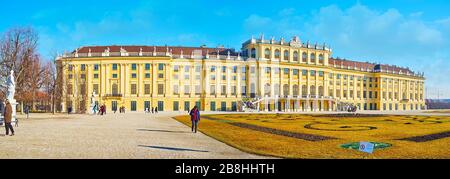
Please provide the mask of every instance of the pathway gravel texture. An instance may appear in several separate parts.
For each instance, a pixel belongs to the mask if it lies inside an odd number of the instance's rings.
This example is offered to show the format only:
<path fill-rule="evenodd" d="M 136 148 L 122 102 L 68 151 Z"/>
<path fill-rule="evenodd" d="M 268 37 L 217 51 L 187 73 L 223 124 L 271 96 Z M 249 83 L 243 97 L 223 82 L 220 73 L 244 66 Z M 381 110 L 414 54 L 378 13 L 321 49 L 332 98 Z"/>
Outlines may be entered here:
<path fill-rule="evenodd" d="M 249 154 L 241 151 L 200 133 L 194 134 L 189 127 L 170 118 L 183 113 L 170 113 L 153 115 L 140 113 L 129 113 L 127 114 L 107 114 L 106 116 L 76 115 L 59 114 L 55 115 L 47 114 L 31 114 L 29 119 L 24 119 L 25 115 L 20 117 L 19 127 L 15 127 L 16 135 L 12 137 L 4 135 L 4 125 L 0 129 L 0 158 L 53 159 L 166 159 L 261 159 L 266 157 Z"/>

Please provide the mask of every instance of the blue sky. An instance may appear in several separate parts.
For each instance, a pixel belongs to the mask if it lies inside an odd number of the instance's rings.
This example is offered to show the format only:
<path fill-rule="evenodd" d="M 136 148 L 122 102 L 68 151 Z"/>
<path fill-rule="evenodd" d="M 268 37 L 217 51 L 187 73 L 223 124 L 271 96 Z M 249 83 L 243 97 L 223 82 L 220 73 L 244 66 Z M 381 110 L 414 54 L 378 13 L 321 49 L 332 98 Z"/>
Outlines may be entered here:
<path fill-rule="evenodd" d="M 334 0 L 312 1 L 308 0 L 276 1 L 252 0 L 232 1 L 195 0 L 189 1 L 172 0 L 156 1 L 126 1 L 116 0 L 100 1 L 87 0 L 67 1 L 42 0 L 38 1 L 3 1 L 0 10 L 0 33 L 12 27 L 32 26 L 39 32 L 40 38 L 39 49 L 43 56 L 49 58 L 55 52 L 70 51 L 80 46 L 91 45 L 172 45 L 199 46 L 205 44 L 212 47 L 219 45 L 239 49 L 242 43 L 253 35 L 257 37 L 263 32 L 267 38 L 272 36 L 289 38 L 298 34 L 302 40 L 330 44 L 334 51 L 333 57 L 341 57 L 355 60 L 394 64 L 409 67 L 416 71 L 425 72 L 429 98 L 436 98 L 438 88 L 442 97 L 450 98 L 450 2 L 443 0 Z"/>

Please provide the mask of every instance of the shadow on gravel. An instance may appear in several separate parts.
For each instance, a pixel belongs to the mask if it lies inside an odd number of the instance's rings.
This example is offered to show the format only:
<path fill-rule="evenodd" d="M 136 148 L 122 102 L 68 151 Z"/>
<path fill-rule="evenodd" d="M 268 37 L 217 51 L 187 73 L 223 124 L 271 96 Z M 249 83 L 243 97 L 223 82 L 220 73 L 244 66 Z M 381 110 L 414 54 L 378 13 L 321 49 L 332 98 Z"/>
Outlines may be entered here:
<path fill-rule="evenodd" d="M 172 133 L 191 133 L 193 132 L 181 131 L 174 131 L 164 130 L 160 130 L 144 129 L 137 129 L 137 131 L 152 132 L 157 132 Z"/>
<path fill-rule="evenodd" d="M 156 149 L 166 150 L 175 151 L 181 151 L 196 152 L 208 152 L 210 151 L 199 150 L 191 149 L 179 148 L 167 147 L 155 146 L 151 146 L 139 145 L 139 147 L 151 148 Z"/>

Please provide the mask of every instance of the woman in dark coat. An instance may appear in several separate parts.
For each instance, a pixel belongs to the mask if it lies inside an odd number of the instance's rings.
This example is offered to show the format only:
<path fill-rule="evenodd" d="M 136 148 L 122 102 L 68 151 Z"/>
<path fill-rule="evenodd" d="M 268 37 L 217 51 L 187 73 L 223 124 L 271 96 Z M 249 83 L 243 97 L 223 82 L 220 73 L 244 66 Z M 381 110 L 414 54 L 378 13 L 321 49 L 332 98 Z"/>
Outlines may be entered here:
<path fill-rule="evenodd" d="M 11 126 L 12 120 L 12 106 L 8 100 L 6 100 L 6 104 L 4 112 L 4 118 L 6 133 L 6 135 L 9 135 L 9 130 L 11 130 L 11 136 L 15 135 L 14 134 L 14 130 L 12 124 Z"/>
<path fill-rule="evenodd" d="M 200 113 L 197 106 L 195 106 L 190 112 L 191 119 L 192 125 L 192 132 L 197 133 L 198 125 L 198 124 L 200 120 Z"/>

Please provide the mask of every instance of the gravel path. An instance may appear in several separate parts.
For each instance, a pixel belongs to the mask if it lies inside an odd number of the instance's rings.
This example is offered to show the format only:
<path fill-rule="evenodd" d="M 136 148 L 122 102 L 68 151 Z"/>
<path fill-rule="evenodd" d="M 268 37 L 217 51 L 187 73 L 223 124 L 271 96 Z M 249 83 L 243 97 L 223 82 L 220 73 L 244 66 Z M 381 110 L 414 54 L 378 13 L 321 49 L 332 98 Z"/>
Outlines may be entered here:
<path fill-rule="evenodd" d="M 4 136 L 4 126 L 0 127 L 0 158 L 41 158 L 45 159 L 62 158 L 101 159 L 105 158 L 122 159 L 192 159 L 196 158 L 209 159 L 219 158 L 226 159 L 267 158 L 245 153 L 200 133 L 195 134 L 191 133 L 190 128 L 172 119 L 173 113 L 159 114 L 155 116 L 138 113 L 131 113 L 127 114 L 109 114 L 105 116 L 73 115 L 58 114 L 54 116 L 47 114 L 32 114 L 29 119 L 20 119 L 19 127 L 15 127 L 16 135 L 12 137 Z"/>

